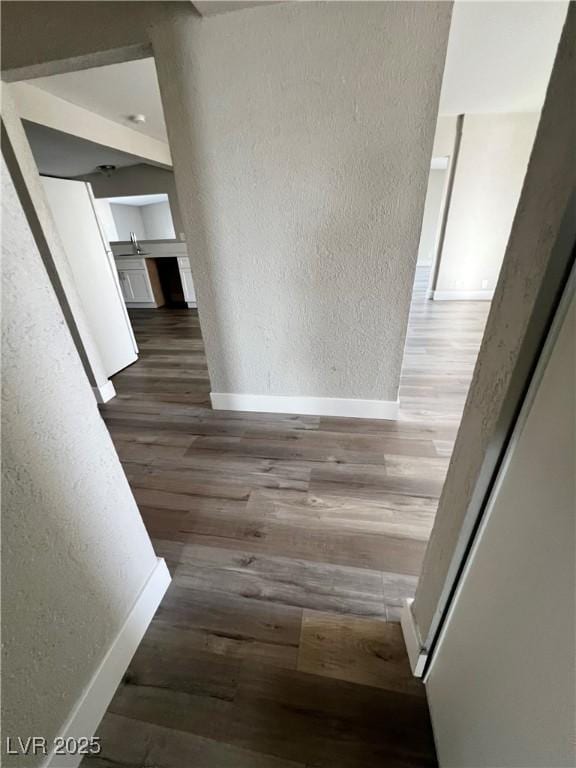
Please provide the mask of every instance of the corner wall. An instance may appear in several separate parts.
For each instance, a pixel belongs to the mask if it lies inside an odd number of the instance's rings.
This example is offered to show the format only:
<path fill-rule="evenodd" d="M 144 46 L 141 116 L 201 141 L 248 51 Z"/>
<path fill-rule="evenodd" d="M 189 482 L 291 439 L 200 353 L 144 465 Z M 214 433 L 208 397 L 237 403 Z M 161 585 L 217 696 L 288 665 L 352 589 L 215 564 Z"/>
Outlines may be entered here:
<path fill-rule="evenodd" d="M 3 735 L 44 736 L 51 742 L 64 727 L 122 627 L 137 597 L 156 567 L 157 560 L 111 440 L 102 419 L 6 166 L 2 161 L 2 477 L 2 533 Z M 45 761 L 43 755 L 11 757 L 4 755 L 3 766 L 35 766 Z"/>
<path fill-rule="evenodd" d="M 576 6 L 571 5 L 568 11 L 516 214 L 481 346 L 416 592 L 412 613 L 423 648 L 429 649 L 444 611 L 462 559 L 475 526 L 533 366 L 571 264 L 576 236 L 576 166 L 574 162 L 574 137 L 576 130 L 576 105 L 574 97 L 574 73 L 576 65 Z"/>
<path fill-rule="evenodd" d="M 497 281 L 522 187 L 539 119 L 539 113 L 515 114 L 470 114 L 465 116 L 451 199 L 434 295 L 435 299 L 464 298 L 491 298 Z"/>
<path fill-rule="evenodd" d="M 450 3 L 283 3 L 199 20 L 183 15 L 151 31 L 179 194 L 189 244 L 212 385 L 215 392 L 243 396 L 295 398 L 298 405 L 319 398 L 396 402 L 404 343 L 451 11 Z M 274 407 L 269 398 L 262 410 Z"/>
<path fill-rule="evenodd" d="M 107 378 L 105 368 L 81 303 L 69 264 L 50 210 L 35 161 L 12 95 L 12 87 L 2 83 L 2 150 L 18 187 L 19 194 L 27 200 L 28 221 L 41 252 L 42 259 L 60 303 L 61 308 L 95 395 L 101 403 L 112 387 Z"/>
<path fill-rule="evenodd" d="M 109 204 L 118 234 L 118 240 L 123 241 L 130 240 L 130 232 L 136 233 L 138 238 L 142 240 L 146 239 L 143 219 L 140 207 L 132 205 L 114 204 Z"/>

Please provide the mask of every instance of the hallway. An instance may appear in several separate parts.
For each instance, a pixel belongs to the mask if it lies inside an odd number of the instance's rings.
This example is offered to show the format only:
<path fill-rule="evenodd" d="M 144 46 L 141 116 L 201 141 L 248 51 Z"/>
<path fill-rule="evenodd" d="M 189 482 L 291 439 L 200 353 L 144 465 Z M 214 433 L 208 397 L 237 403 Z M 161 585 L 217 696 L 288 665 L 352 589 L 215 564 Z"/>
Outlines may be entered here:
<path fill-rule="evenodd" d="M 101 408 L 159 557 L 165 557 L 174 579 L 100 728 L 103 756 L 85 761 L 90 765 L 255 767 L 422 766 L 436 764 L 423 687 L 411 677 L 397 620 L 403 599 L 413 594 L 489 307 L 487 302 L 427 302 L 418 289 L 413 300 L 401 386 L 401 419 L 397 422 L 210 411 L 208 375 L 196 311 L 138 310 L 131 313 L 140 351 L 140 361 L 113 378 L 119 396 Z"/>

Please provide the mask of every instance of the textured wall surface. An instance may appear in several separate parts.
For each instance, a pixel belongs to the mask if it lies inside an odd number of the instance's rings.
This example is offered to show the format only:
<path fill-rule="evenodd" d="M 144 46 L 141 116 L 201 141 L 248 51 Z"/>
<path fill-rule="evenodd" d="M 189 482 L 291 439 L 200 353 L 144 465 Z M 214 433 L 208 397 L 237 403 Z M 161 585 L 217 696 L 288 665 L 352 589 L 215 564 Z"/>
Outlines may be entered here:
<path fill-rule="evenodd" d="M 523 189 L 486 327 L 476 366 L 417 589 L 413 610 L 422 640 L 427 637 L 458 542 L 468 534 L 463 528 L 481 470 L 490 457 L 489 449 L 494 439 L 529 328 L 537 298 L 547 272 L 560 258 L 556 249 L 556 241 L 576 188 L 576 165 L 574 161 L 574 136 L 576 132 L 576 102 L 574 96 L 574 73 L 576 66 L 576 6 L 571 6 L 554 66 Z"/>
<path fill-rule="evenodd" d="M 21 2 L 9 0 L 2 5 L 2 70 L 4 79 L 24 79 L 69 71 L 69 63 L 74 60 L 77 69 L 124 61 L 127 54 L 136 57 L 149 54 L 149 42 L 147 38 L 147 26 L 156 19 L 163 8 L 175 3 L 118 1 L 110 2 L 70 2 L 66 0 L 47 3 L 42 0 L 31 1 L 24 6 Z"/>
<path fill-rule="evenodd" d="M 157 561 L 126 479 L 92 393 L 5 165 L 2 172 L 2 509 L 3 734 L 11 735 L 43 735 L 52 739 L 64 723 L 126 617 L 134 601 Z M 3 765 L 38 765 L 40 757 L 4 759 Z"/>
<path fill-rule="evenodd" d="M 436 289 L 440 291 L 463 291 L 494 290 L 497 281 L 522 187 L 539 119 L 539 113 L 517 114 L 465 115 L 463 130 Z"/>
<path fill-rule="evenodd" d="M 382 399 L 396 399 L 451 10 L 450 3 L 310 3 L 277 5 L 197 20 L 188 17 L 152 33 L 181 206 L 186 226 L 213 391 L 231 393 Z"/>
<path fill-rule="evenodd" d="M 11 148 L 17 160 L 18 172 L 21 176 L 22 193 L 29 196 L 31 205 L 30 220 L 34 220 L 36 241 L 43 243 L 42 254 L 43 262 L 49 273 L 50 280 L 56 291 L 67 322 L 91 385 L 101 387 L 107 383 L 106 371 L 86 315 L 78 294 L 70 265 L 54 222 L 31 149 L 25 133 L 9 86 L 2 84 L 2 123 L 7 135 L 1 139 L 7 153 Z"/>
<path fill-rule="evenodd" d="M 576 763 L 576 682 L 575 603 L 574 599 L 575 541 L 576 391 L 576 300 L 573 295 L 571 309 L 563 323 L 537 393 L 516 442 L 510 462 L 503 473 L 461 589 L 431 667 L 427 686 L 439 763 L 444 768 L 511 766 L 572 768 Z"/>

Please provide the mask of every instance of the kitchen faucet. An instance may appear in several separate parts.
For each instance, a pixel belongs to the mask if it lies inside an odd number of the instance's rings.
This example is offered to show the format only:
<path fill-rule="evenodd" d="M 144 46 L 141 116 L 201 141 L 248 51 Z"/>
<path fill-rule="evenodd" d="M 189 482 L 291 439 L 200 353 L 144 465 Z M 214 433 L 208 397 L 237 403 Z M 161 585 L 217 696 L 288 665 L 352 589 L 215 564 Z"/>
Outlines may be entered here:
<path fill-rule="evenodd" d="M 135 233 L 134 232 L 130 232 L 130 239 L 135 253 L 139 255 L 139 254 L 144 253 L 143 252 L 139 244 Z"/>

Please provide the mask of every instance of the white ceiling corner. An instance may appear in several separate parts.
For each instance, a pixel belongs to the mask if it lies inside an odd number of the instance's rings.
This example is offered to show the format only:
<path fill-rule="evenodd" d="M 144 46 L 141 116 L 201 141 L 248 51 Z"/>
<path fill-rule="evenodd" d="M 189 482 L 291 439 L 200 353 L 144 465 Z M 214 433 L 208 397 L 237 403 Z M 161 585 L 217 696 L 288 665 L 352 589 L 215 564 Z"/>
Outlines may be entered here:
<path fill-rule="evenodd" d="M 268 5 L 284 1 L 282 0 L 191 0 L 193 5 L 201 16 L 209 16 L 252 8 L 263 5 Z"/>
<path fill-rule="evenodd" d="M 440 114 L 533 111 L 541 109 L 561 30 L 568 6 L 567 0 L 536 2 L 521 0 L 490 2 L 458 0 L 454 6 L 440 104 Z M 149 136 L 168 142 L 157 78 L 153 57 L 34 80 L 35 86 Z M 197 0 L 193 3 L 202 15 L 239 10 L 265 3 L 224 0 Z M 128 121 L 128 115 L 140 113 L 146 114 L 146 124 L 135 124 Z"/>
<path fill-rule="evenodd" d="M 153 138 L 168 142 L 154 59 L 150 57 L 136 60 L 37 79 L 33 81 L 33 85 L 63 99 Z M 133 123 L 127 118 L 137 114 L 145 114 L 146 123 Z"/>
<path fill-rule="evenodd" d="M 457 0 L 454 5 L 440 103 L 440 114 L 507 112 L 528 112 L 539 111 L 543 104 L 548 83 L 568 5 L 567 0 L 546 0 L 542 2 L 510 1 L 484 2 Z"/>

